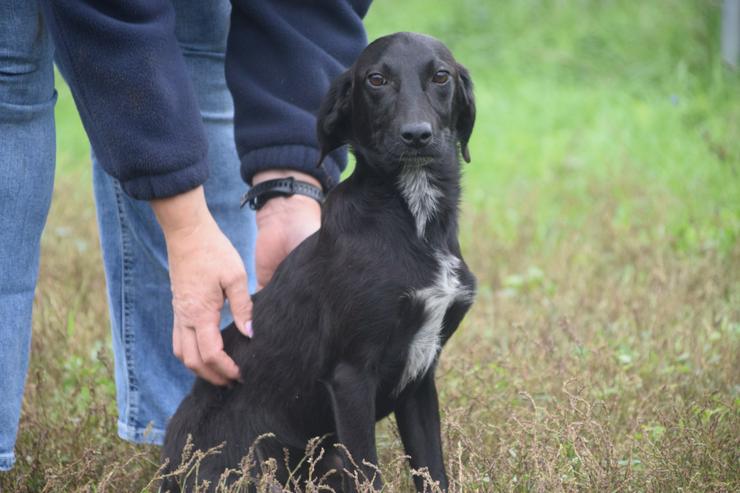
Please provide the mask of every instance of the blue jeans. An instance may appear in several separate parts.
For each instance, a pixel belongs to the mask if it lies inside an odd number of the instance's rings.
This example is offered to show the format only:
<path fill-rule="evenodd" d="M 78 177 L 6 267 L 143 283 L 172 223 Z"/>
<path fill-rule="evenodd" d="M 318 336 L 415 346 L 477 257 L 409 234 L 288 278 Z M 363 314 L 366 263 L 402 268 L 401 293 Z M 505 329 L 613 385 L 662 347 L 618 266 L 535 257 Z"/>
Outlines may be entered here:
<path fill-rule="evenodd" d="M 0 0 L 0 376 L 0 470 L 9 470 L 14 462 L 14 450 L 30 346 L 32 305 L 39 264 L 39 242 L 51 200 L 55 162 L 53 47 L 36 3 L 32 0 Z M 148 203 L 134 200 L 124 194 L 118 181 L 105 174 L 93 154 L 93 182 L 101 244 L 108 289 L 119 415 L 118 432 L 123 439 L 141 443 L 161 443 L 167 420 L 192 384 L 193 375 L 172 355 L 172 325 L 171 296 L 164 239 Z M 209 142 L 210 177 L 204 186 L 208 205 L 220 227 L 242 255 L 249 274 L 251 292 L 254 288 L 254 215 L 239 208 L 239 197 L 247 189 L 240 177 L 239 164 L 233 137 L 233 106 L 224 78 L 224 60 L 230 8 L 227 0 L 212 1 L 182 0 L 174 2 L 177 13 L 176 32 L 194 84 Z M 222 314 L 223 325 L 230 322 L 227 308 Z"/>

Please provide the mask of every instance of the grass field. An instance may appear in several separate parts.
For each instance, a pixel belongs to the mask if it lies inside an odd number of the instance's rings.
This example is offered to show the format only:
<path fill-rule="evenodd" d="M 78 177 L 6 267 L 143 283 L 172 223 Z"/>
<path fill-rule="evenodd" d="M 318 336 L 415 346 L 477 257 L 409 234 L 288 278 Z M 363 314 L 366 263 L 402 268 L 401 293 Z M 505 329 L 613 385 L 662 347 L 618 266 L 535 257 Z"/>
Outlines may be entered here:
<path fill-rule="evenodd" d="M 740 491 L 740 76 L 723 67 L 719 58 L 719 1 L 667 0 L 661 2 L 520 0 L 502 1 L 376 0 L 366 23 L 371 37 L 399 30 L 423 31 L 443 39 L 474 76 L 479 115 L 471 146 L 472 164 L 465 166 L 465 196 L 461 231 L 464 253 L 480 284 L 476 305 L 444 352 L 438 378 L 448 472 L 455 492 L 520 491 Z M 14 472 L 0 476 L 1 491 L 149 491 L 158 466 L 156 448 L 132 446 L 116 439 L 114 392 L 104 283 L 90 191 L 88 150 L 68 93 L 62 89 L 58 107 L 59 167 L 53 207 L 43 241 L 42 268 L 35 311 L 33 348 Z M 392 422 L 379 424 L 379 447 L 388 491 L 410 491 L 411 484 Z"/>

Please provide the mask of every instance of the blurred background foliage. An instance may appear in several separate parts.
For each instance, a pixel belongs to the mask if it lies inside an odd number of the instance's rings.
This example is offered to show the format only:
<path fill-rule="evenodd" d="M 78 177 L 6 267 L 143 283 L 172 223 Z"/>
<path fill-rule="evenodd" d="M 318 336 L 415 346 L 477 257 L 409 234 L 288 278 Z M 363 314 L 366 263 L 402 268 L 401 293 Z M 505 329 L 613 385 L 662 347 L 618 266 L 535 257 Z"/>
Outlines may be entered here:
<path fill-rule="evenodd" d="M 555 225 L 562 220 L 581 222 L 600 194 L 599 187 L 609 187 L 620 199 L 612 219 L 625 226 L 640 225 L 655 212 L 666 220 L 655 226 L 669 229 L 653 233 L 673 235 L 682 246 L 696 248 L 708 241 L 730 248 L 738 241 L 740 201 L 740 76 L 722 65 L 719 46 L 720 0 L 668 0 L 657 2 L 566 0 L 480 1 L 405 0 L 402 4 L 382 0 L 374 2 L 366 21 L 369 39 L 402 30 L 428 33 L 444 41 L 473 74 L 478 105 L 478 122 L 472 141 L 473 164 L 465 169 L 470 183 L 487 185 L 470 187 L 466 200 L 500 215 L 496 232 L 510 237 L 517 228 L 518 204 L 527 200 L 544 224 Z M 67 89 L 58 76 L 61 96 L 57 108 L 60 173 L 89 173 L 88 145 Z"/>

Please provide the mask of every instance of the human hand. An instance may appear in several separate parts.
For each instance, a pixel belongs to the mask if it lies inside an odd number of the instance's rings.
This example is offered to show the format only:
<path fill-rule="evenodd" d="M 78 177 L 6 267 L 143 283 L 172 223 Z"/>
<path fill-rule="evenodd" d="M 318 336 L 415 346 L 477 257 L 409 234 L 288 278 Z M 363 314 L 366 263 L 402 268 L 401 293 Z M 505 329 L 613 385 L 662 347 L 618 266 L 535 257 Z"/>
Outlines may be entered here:
<path fill-rule="evenodd" d="M 239 378 L 239 369 L 235 362 L 225 353 L 220 328 L 220 312 L 226 296 L 236 325 L 241 332 L 251 337 L 251 314 L 252 306 L 248 291 L 245 267 L 238 253 L 220 229 L 208 210 L 202 187 L 171 198 L 153 200 L 151 204 L 166 238 L 174 314 L 173 337 L 173 352 L 184 364 L 198 375 L 216 385 L 224 385 Z"/>
<path fill-rule="evenodd" d="M 276 197 L 269 200 L 264 205 L 256 214 L 258 233 L 256 240 L 255 259 L 257 280 L 259 290 L 269 282 L 278 266 L 291 251 L 306 238 L 319 229 L 321 221 L 321 211 L 319 203 L 314 199 L 301 195 L 294 195 L 289 197 Z M 254 185 L 267 180 L 292 176 L 298 180 L 307 182 L 320 187 L 320 183 L 310 175 L 291 170 L 271 170 L 258 173 L 254 176 L 252 181 Z"/>

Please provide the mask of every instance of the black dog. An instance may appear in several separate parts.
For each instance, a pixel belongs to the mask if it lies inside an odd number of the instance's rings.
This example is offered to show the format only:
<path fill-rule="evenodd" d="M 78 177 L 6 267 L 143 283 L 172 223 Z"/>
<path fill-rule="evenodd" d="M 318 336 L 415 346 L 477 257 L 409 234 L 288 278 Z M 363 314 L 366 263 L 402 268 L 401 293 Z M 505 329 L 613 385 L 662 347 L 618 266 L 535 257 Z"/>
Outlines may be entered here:
<path fill-rule="evenodd" d="M 434 375 L 440 349 L 455 331 L 472 302 L 476 280 L 463 261 L 457 238 L 460 168 L 457 143 L 466 162 L 470 160 L 467 146 L 475 116 L 471 78 L 441 42 L 421 34 L 399 33 L 378 39 L 367 47 L 353 66 L 334 81 L 319 111 L 318 134 L 323 155 L 349 142 L 357 159 L 355 172 L 330 193 L 322 210 L 322 228 L 296 248 L 277 269 L 270 284 L 254 297 L 252 340 L 243 337 L 232 325 L 224 333 L 226 350 L 240 366 L 243 383 L 224 389 L 199 379 L 170 422 L 163 455 L 177 465 L 189 433 L 196 448 L 205 449 L 226 442 L 222 453 L 204 459 L 198 477 L 216 483 L 225 468 L 236 468 L 256 437 L 271 431 L 275 438 L 262 440 L 256 448 L 257 460 L 277 459 L 279 479 L 287 479 L 288 467 L 305 475 L 305 465 L 298 466 L 309 438 L 331 434 L 331 443 L 342 442 L 357 463 L 377 463 L 374 423 L 394 411 L 403 443 L 413 468 L 427 467 L 432 478 L 447 488 L 440 434 L 440 421 Z M 332 449 L 323 460 L 325 469 L 352 469 L 340 449 Z M 336 474 L 333 486 L 339 490 L 351 489 Z M 375 470 L 360 466 L 369 479 Z M 416 477 L 416 488 L 422 490 L 423 482 Z M 284 448 L 291 453 L 286 466 Z M 172 480 L 162 488 L 176 488 Z"/>

